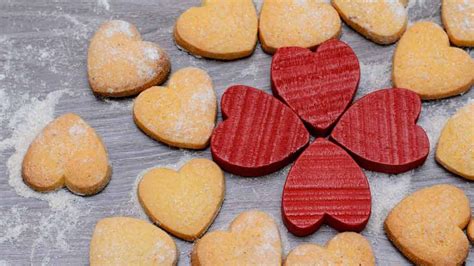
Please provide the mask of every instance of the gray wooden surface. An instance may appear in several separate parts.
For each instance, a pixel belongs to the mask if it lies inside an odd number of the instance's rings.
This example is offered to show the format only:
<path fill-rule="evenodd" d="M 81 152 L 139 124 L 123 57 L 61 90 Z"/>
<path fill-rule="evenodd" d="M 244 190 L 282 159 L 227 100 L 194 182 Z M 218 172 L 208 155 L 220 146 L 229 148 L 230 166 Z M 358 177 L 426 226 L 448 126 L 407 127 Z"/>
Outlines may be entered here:
<path fill-rule="evenodd" d="M 101 22 L 111 18 L 125 19 L 138 27 L 145 40 L 158 42 L 170 54 L 173 71 L 188 66 L 196 66 L 207 70 L 213 79 L 219 98 L 228 86 L 234 84 L 247 84 L 270 92 L 269 71 L 271 57 L 263 53 L 259 45 L 252 57 L 232 62 L 222 62 L 195 58 L 176 48 L 171 33 L 175 19 L 187 8 L 199 4 L 200 0 L 102 0 L 96 1 L 32 0 L 0 0 L 0 225 L 0 265 L 66 265 L 83 265 L 88 263 L 89 242 L 95 223 L 103 217 L 121 215 L 145 218 L 135 198 L 135 188 L 140 172 L 150 167 L 170 165 L 176 166 L 193 157 L 210 157 L 209 150 L 194 152 L 170 148 L 147 137 L 136 128 L 131 116 L 132 99 L 116 100 L 105 100 L 94 97 L 87 84 L 86 55 L 88 40 Z M 112 180 L 103 192 L 95 196 L 86 198 L 75 196 L 64 190 L 48 195 L 39 195 L 24 187 L 18 174 L 22 156 L 31 139 L 50 118 L 68 112 L 74 112 L 80 115 L 98 131 L 107 146 L 113 168 Z M 401 265 L 409 263 L 389 242 L 381 229 L 381 225 L 388 209 L 407 193 L 436 183 L 451 183 L 463 188 L 471 200 L 474 200 L 473 184 L 450 174 L 434 162 L 432 150 L 424 166 L 408 173 L 396 176 L 366 172 L 370 179 L 373 195 L 373 215 L 368 227 L 362 233 L 371 241 L 379 265 Z M 227 190 L 223 207 L 210 230 L 224 229 L 239 212 L 256 208 L 267 211 L 279 222 L 286 253 L 302 242 L 324 243 L 337 233 L 326 225 L 309 237 L 299 238 L 289 234 L 281 223 L 280 212 L 281 192 L 288 168 L 267 177 L 243 178 L 226 174 Z M 351 45 L 361 60 L 362 78 L 357 97 L 379 88 L 390 86 L 390 67 L 394 46 L 380 46 L 372 43 L 344 25 L 342 39 Z M 428 132 L 433 148 L 445 120 L 461 106 L 473 99 L 474 90 L 464 95 L 440 101 L 424 103 L 420 123 Z M 439 23 L 440 0 L 412 1 L 408 10 L 410 22 L 426 19 Z M 175 239 L 181 252 L 179 265 L 188 265 L 192 244 Z M 474 264 L 472 253 L 467 264 Z"/>

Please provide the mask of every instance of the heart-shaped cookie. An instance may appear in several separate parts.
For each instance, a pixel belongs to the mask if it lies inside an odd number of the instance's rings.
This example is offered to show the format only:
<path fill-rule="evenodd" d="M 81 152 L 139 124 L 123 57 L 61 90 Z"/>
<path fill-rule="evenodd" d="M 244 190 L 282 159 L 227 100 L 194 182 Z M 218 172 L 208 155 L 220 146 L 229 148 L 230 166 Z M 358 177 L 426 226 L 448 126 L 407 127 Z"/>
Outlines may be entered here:
<path fill-rule="evenodd" d="M 285 266 L 290 266 L 313 265 L 317 262 L 317 265 L 362 265 L 364 266 L 375 265 L 375 258 L 371 247 L 369 243 L 362 235 L 351 232 L 345 232 L 337 235 L 327 243 L 325 247 L 314 244 L 304 244 L 297 247 L 289 253 L 285 261 Z"/>
<path fill-rule="evenodd" d="M 90 245 L 90 256 L 89 261 L 91 266 L 108 265 L 170 265 L 168 266 L 176 265 L 178 258 L 178 254 L 176 246 L 172 238 L 163 231 L 155 226 L 145 221 L 127 217 L 113 217 L 100 220 L 96 225 Z"/>
<path fill-rule="evenodd" d="M 252 0 L 202 0 L 202 7 L 192 7 L 182 14 L 177 20 L 174 31 L 174 35 L 177 45 L 187 50 L 194 55 L 215 59 L 228 60 L 232 60 L 248 56 L 254 51 L 257 42 L 258 20 L 256 11 Z"/>
<path fill-rule="evenodd" d="M 320 45 L 314 53 L 307 49 L 296 47 L 288 47 L 279 49 L 273 57 L 271 68 L 272 91 L 297 113 L 302 120 L 314 131 L 318 134 L 326 134 L 345 110 L 352 100 L 357 89 L 360 78 L 360 70 L 358 58 L 350 47 L 342 41 L 336 40 L 330 40 Z"/>
<path fill-rule="evenodd" d="M 466 232 L 468 237 L 471 242 L 474 242 L 474 219 L 471 219 L 468 225 Z"/>
<path fill-rule="evenodd" d="M 77 194 L 84 195 L 90 195 L 95 194 L 102 190 L 110 180 L 111 168 L 109 165 L 107 152 L 100 138 L 93 129 L 83 120 L 78 115 L 72 114 L 65 114 L 50 122 L 35 139 L 31 144 L 23 160 L 22 169 L 22 174 L 24 182 L 29 186 L 35 190 L 43 192 L 52 191 L 65 186 L 71 191 Z"/>
<path fill-rule="evenodd" d="M 393 62 L 393 70 L 392 77 L 394 86 L 396 87 L 409 89 L 419 94 L 421 98 L 427 100 L 444 98 L 460 94 L 469 90 L 474 83 L 474 60 L 463 50 L 458 48 L 450 47 L 448 36 L 441 27 L 434 23 L 430 22 L 418 22 L 410 27 L 402 37 L 395 51 Z"/>
<path fill-rule="evenodd" d="M 247 211 L 237 216 L 230 226 L 229 231 L 215 231 L 207 234 L 195 243 L 192 253 L 192 265 L 197 265 L 201 266 L 214 265 L 281 265 L 282 259 L 282 247 L 278 227 L 270 216 L 263 212 L 259 211 Z"/>
<path fill-rule="evenodd" d="M 379 44 L 390 44 L 395 42 L 401 37 L 407 26 L 407 11 L 404 5 L 406 5 L 406 1 L 400 0 L 332 0 L 332 4 L 339 13 L 343 20 L 351 27 L 365 37 Z"/>
<path fill-rule="evenodd" d="M 265 0 L 260 14 L 259 25 L 259 35 L 262 48 L 268 53 L 274 53 L 278 48 L 291 46 L 295 46 L 309 48 L 313 48 L 325 41 L 339 36 L 341 31 L 341 22 L 337 11 L 329 4 L 318 1 L 277 0 Z"/>
<path fill-rule="evenodd" d="M 317 231 L 323 222 L 340 231 L 362 231 L 365 227 L 371 214 L 371 196 L 369 184 L 365 175 L 353 159 L 340 147 L 323 138 L 318 138 L 308 147 L 296 161 L 289 173 L 283 189 L 282 202 L 282 215 L 284 223 L 290 232 L 299 236 L 305 236 Z"/>
<path fill-rule="evenodd" d="M 309 134 L 296 114 L 288 107 L 273 97 L 258 89 L 240 85 L 231 87 L 222 95 L 221 106 L 224 121 L 217 126 L 213 133 L 211 140 L 211 150 L 213 158 L 223 169 L 231 173 L 243 176 L 260 176 L 276 171 L 290 162 L 307 144 L 309 140 Z"/>
<path fill-rule="evenodd" d="M 467 179 L 474 180 L 474 103 L 471 103 L 461 109 L 452 117 L 448 121 L 444 127 L 438 142 L 436 153 L 436 160 L 448 170 Z"/>
<path fill-rule="evenodd" d="M 140 34 L 135 26 L 125 21 L 117 20 L 112 20 L 102 24 L 92 39 L 88 51 L 88 60 L 87 58 L 89 83 L 94 93 L 102 96 L 113 97 L 121 97 L 135 95 L 152 86 L 164 82 L 170 70 L 170 62 L 166 53 L 157 44 L 150 42 L 142 41 Z"/>
<path fill-rule="evenodd" d="M 390 213 L 385 221 L 385 231 L 392 242 L 405 256 L 417 265 L 461 265 L 467 257 L 469 250 L 469 242 L 463 230 L 469 222 L 471 215 L 469 201 L 463 191 L 451 185 L 437 185 L 422 189 L 410 195 L 401 201 Z"/>
<path fill-rule="evenodd" d="M 151 220 L 170 233 L 185 240 L 193 241 L 201 236 L 207 229 L 216 217 L 224 199 L 225 187 L 225 182 L 223 173 L 219 167 L 212 161 L 205 159 L 193 159 L 187 163 L 177 172 L 164 168 L 156 168 L 149 171 L 144 175 L 138 186 L 138 196 L 140 203 Z"/>
<path fill-rule="evenodd" d="M 442 20 L 450 39 L 452 43 L 458 46 L 474 46 L 474 0 L 442 0 L 442 9 L 441 16 Z"/>
<path fill-rule="evenodd" d="M 395 88 L 378 90 L 367 95 L 355 102 L 342 116 L 331 134 L 331 138 L 345 148 L 361 166 L 369 170 L 394 174 L 410 170 L 423 164 L 429 154 L 429 141 L 425 131 L 420 127 L 416 123 L 421 110 L 421 102 L 419 96 L 408 90 Z"/>
<path fill-rule="evenodd" d="M 180 70 L 173 74 L 169 82 L 167 87 L 153 87 L 143 92 L 136 98 L 133 109 L 134 120 L 138 127 L 151 137 L 172 146 L 183 148 L 196 149 L 202 149 L 207 146 L 215 124 L 217 108 L 217 101 L 211 78 L 205 71 L 197 68 L 188 67 Z"/>

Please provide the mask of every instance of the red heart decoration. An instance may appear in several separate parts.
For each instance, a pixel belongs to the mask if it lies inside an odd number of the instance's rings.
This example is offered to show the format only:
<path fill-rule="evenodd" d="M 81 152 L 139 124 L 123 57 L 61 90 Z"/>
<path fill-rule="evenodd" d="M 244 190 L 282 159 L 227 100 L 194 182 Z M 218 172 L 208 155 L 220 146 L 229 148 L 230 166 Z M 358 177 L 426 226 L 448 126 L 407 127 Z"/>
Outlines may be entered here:
<path fill-rule="evenodd" d="M 342 116 L 331 134 L 331 138 L 345 148 L 361 166 L 369 170 L 393 174 L 404 172 L 423 164 L 429 153 L 429 140 L 424 130 L 416 124 L 421 108 L 421 100 L 417 94 L 405 89 L 394 88 L 379 90 L 371 93 L 358 100 Z"/>
<path fill-rule="evenodd" d="M 342 148 L 323 138 L 318 138 L 305 150 L 292 167 L 290 171 L 283 189 L 282 204 L 282 214 L 284 223 L 290 232 L 298 236 L 308 235 L 316 231 L 324 223 L 340 231 L 360 231 L 365 228 L 371 213 L 371 195 L 368 180 L 358 165 Z"/>
<path fill-rule="evenodd" d="M 225 171 L 243 176 L 260 176 L 276 171 L 292 161 L 295 157 L 309 142 L 309 134 L 304 125 L 292 110 L 270 95 L 252 87 L 242 86 L 232 86 L 222 95 L 221 106 L 224 121 L 217 126 L 213 133 L 211 140 L 211 150 L 213 158 Z"/>
<path fill-rule="evenodd" d="M 350 47 L 342 41 L 334 39 L 322 43 L 314 53 L 308 49 L 296 47 L 287 47 L 278 49 L 272 59 L 271 72 L 272 87 L 274 94 L 283 100 L 316 134 L 327 134 L 351 102 L 357 89 L 360 78 L 360 68 L 358 58 Z"/>

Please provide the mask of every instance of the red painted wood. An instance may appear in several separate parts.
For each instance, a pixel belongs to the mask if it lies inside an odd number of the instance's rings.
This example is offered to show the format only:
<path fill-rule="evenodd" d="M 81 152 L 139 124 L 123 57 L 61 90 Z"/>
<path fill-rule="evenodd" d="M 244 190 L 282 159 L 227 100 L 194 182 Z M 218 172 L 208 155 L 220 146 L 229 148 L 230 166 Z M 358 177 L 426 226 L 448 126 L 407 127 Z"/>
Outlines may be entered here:
<path fill-rule="evenodd" d="M 421 100 L 416 93 L 403 89 L 384 89 L 370 93 L 353 104 L 341 118 L 331 134 L 331 138 L 349 151 L 360 165 L 369 170 L 394 174 L 410 170 L 423 164 L 429 153 L 429 140 L 424 130 L 416 124 L 421 108 Z"/>
<path fill-rule="evenodd" d="M 252 87 L 242 86 L 232 86 L 222 95 L 221 106 L 224 121 L 217 126 L 213 133 L 211 140 L 211 151 L 214 159 L 225 171 L 243 176 L 260 176 L 276 171 L 291 162 L 295 157 L 307 144 L 309 140 L 309 134 L 297 115 L 289 108 L 272 96 Z"/>
<path fill-rule="evenodd" d="M 316 231 L 324 222 L 339 231 L 362 231 L 365 227 L 371 214 L 371 194 L 367 179 L 361 169 L 345 150 L 325 139 L 318 137 L 303 153 L 297 160 L 290 171 L 283 190 L 282 203 L 282 215 L 284 223 L 290 232 L 298 236 L 308 235 Z"/>
<path fill-rule="evenodd" d="M 342 41 L 334 39 L 322 43 L 313 54 L 309 49 L 294 47 L 279 48 L 273 57 L 271 68 L 271 76 L 273 92 L 295 111 L 311 130 L 320 135 L 328 134 L 330 130 L 351 102 L 357 89 L 360 78 L 360 70 L 358 58 L 350 47 Z"/>

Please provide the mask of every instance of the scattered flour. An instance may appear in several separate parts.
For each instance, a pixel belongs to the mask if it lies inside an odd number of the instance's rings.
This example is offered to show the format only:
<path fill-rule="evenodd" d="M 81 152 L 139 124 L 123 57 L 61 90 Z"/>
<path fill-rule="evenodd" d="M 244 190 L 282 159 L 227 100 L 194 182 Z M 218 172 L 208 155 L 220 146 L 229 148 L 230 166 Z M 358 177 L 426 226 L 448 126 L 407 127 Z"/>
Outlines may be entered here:
<path fill-rule="evenodd" d="M 110 5 L 108 1 L 109 0 L 97 0 L 97 6 L 102 8 L 108 11 L 110 10 Z"/>

